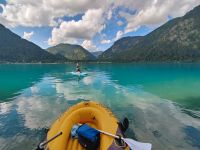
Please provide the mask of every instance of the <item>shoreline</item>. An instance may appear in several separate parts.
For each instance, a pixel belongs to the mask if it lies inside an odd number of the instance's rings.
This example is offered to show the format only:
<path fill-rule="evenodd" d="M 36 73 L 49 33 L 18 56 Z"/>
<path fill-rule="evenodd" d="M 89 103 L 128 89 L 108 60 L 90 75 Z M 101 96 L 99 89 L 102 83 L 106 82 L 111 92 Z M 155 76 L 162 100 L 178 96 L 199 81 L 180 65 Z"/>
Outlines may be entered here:
<path fill-rule="evenodd" d="M 142 61 L 138 62 L 105 62 L 107 61 L 103 62 L 93 62 L 89 61 L 87 62 L 83 61 L 79 61 L 79 63 L 90 64 L 200 64 L 200 61 L 191 62 L 183 61 L 174 61 L 158 62 L 160 61 L 156 62 L 146 62 Z M 50 63 L 43 63 L 39 62 L 35 63 L 10 63 L 12 62 L 2 63 L 0 61 L 0 65 L 5 64 L 3 65 L 8 64 L 18 64 L 20 65 L 25 64 L 29 65 L 27 64 L 43 65 L 48 64 L 46 65 L 50 64 L 52 65 L 61 64 L 74 64 L 77 62 L 66 62 L 62 63 L 64 62 Z"/>

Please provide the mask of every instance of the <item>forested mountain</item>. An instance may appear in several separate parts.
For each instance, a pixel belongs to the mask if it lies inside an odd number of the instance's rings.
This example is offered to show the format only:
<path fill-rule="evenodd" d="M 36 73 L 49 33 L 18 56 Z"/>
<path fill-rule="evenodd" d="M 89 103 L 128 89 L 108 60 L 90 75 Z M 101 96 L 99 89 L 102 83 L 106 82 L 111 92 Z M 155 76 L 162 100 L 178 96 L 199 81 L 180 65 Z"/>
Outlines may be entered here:
<path fill-rule="evenodd" d="M 200 6 L 198 6 L 192 10 L 182 17 L 176 18 L 169 21 L 149 34 L 143 37 L 126 37 L 119 40 L 115 42 L 113 46 L 100 55 L 99 59 L 102 61 L 165 61 L 200 61 Z"/>
<path fill-rule="evenodd" d="M 47 51 L 53 54 L 57 54 L 61 55 L 70 60 L 77 61 L 75 60 L 82 61 L 89 61 L 97 59 L 94 57 L 96 56 L 94 56 L 89 52 L 81 46 L 79 45 L 63 44 L 58 44 L 58 45 L 48 48 Z"/>
<path fill-rule="evenodd" d="M 54 55 L 49 53 L 42 49 L 40 47 L 33 43 L 21 38 L 21 37 L 15 34 L 8 29 L 2 25 L 0 23 L 0 62 L 2 63 L 9 62 L 16 63 L 14 62 L 25 63 L 36 63 L 40 62 L 44 63 L 63 62 L 67 61 L 67 59 L 62 56 L 58 55 Z"/>

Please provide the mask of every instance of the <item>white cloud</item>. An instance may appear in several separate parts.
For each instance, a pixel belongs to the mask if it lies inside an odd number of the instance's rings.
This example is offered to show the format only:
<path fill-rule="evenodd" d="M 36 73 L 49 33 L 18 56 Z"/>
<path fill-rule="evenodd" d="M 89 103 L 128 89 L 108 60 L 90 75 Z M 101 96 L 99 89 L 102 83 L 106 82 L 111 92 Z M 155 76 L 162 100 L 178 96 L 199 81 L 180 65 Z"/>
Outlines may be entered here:
<path fill-rule="evenodd" d="M 96 9 L 100 8 L 104 10 L 106 10 L 112 2 L 105 0 L 100 1 L 98 0 L 45 0 L 7 0 L 7 4 L 3 5 L 2 3 L 1 6 L 3 10 L 3 11 L 0 15 L 0 20 L 1 22 L 4 18 L 4 23 L 11 26 L 18 26 L 18 25 L 34 27 L 37 26 L 37 27 L 46 26 L 57 26 L 58 24 L 56 20 L 64 16 L 74 16 L 76 15 L 85 13 L 87 10 L 92 9 Z"/>
<path fill-rule="evenodd" d="M 0 4 L 0 6 L 3 10 L 0 14 L 0 23 L 5 25 L 14 27 L 19 25 L 31 27 L 52 26 L 52 36 L 48 40 L 48 45 L 55 45 L 59 43 L 63 43 L 80 44 L 80 41 L 89 40 L 91 41 L 98 33 L 102 34 L 102 31 L 109 23 L 106 22 L 112 21 L 113 18 L 117 20 L 121 17 L 125 18 L 126 22 L 122 21 L 118 21 L 117 24 L 119 26 L 126 24 L 125 28 L 120 30 L 116 35 L 115 40 L 120 38 L 124 34 L 135 31 L 139 28 L 144 25 L 150 27 L 156 27 L 162 24 L 168 20 L 168 16 L 176 17 L 184 15 L 188 11 L 194 7 L 200 4 L 199 0 L 154 0 L 116 0 L 114 1 L 104 0 L 40 0 L 7 0 L 5 4 Z M 64 21 L 63 17 L 74 17 L 79 14 L 83 15 L 81 20 L 74 20 Z M 108 40 L 103 40 L 100 42 L 107 43 L 114 40 L 112 39 L 106 39 Z M 116 11 L 118 8 L 120 12 Z M 124 7 L 125 9 L 119 9 Z"/>
<path fill-rule="evenodd" d="M 102 39 L 101 44 L 108 44 L 112 42 L 116 41 L 121 38 L 124 34 L 124 32 L 120 30 L 118 31 L 117 32 L 114 38 L 110 40 L 103 40 Z"/>
<path fill-rule="evenodd" d="M 160 0 L 153 0 L 145 1 L 144 3 L 144 0 L 128 1 L 125 0 L 123 3 L 119 3 L 119 5 L 123 5 L 133 10 L 137 10 L 135 14 L 131 14 L 126 12 L 120 12 L 120 16 L 125 18 L 127 22 L 127 25 L 125 29 L 125 33 L 132 32 L 130 31 L 135 31 L 140 27 L 143 25 L 153 27 L 157 26 L 167 21 L 169 15 L 173 17 L 183 16 L 186 12 L 190 10 L 194 7 L 200 4 L 200 0 L 181 0 L 183 1 L 175 0 L 171 1 L 165 0 L 166 1 Z"/>
<path fill-rule="evenodd" d="M 111 8 L 108 12 L 107 17 L 107 18 L 109 21 L 112 17 L 112 10 Z"/>
<path fill-rule="evenodd" d="M 81 20 L 77 21 L 73 20 L 67 22 L 67 21 L 62 22 L 58 28 L 54 28 L 52 31 L 52 36 L 48 41 L 49 45 L 55 45 L 62 42 L 63 43 L 70 43 L 74 40 L 75 41 L 78 39 L 89 40 L 93 38 L 96 34 L 101 32 L 105 25 L 104 26 L 103 10 L 101 9 L 89 9 L 84 15 Z"/>
<path fill-rule="evenodd" d="M 122 21 L 118 21 L 117 24 L 118 26 L 122 26 L 123 24 L 123 22 Z"/>
<path fill-rule="evenodd" d="M 103 40 L 102 39 L 101 44 L 108 44 L 112 42 L 111 40 Z"/>
<path fill-rule="evenodd" d="M 32 31 L 30 32 L 24 32 L 23 37 L 25 39 L 29 40 L 34 34 L 34 32 Z"/>
<path fill-rule="evenodd" d="M 121 38 L 124 33 L 122 32 L 124 31 L 119 30 L 117 33 L 115 39 L 114 37 L 114 41 L 115 41 Z"/>
<path fill-rule="evenodd" d="M 84 40 L 82 44 L 81 45 L 86 49 L 90 51 L 95 51 L 96 49 L 96 45 L 94 45 L 94 43 L 90 40 Z"/>
<path fill-rule="evenodd" d="M 114 38 L 110 40 L 103 40 L 102 39 L 101 44 L 108 44 L 112 42 L 116 41 L 121 38 L 124 34 L 124 32 L 120 30 L 118 31 L 117 32 Z"/>
<path fill-rule="evenodd" d="M 33 2 L 31 3 L 30 1 L 24 2 L 26 1 L 18 0 L 15 1 L 9 0 L 6 5 L 3 6 L 3 12 L 0 14 L 1 18 L 5 19 L 9 25 L 14 26 L 20 25 L 25 26 L 36 26 L 40 27 L 41 26 L 48 25 L 52 26 L 57 24 L 56 23 L 53 16 L 49 14 L 52 14 L 50 8 L 47 7 L 47 8 L 42 5 L 41 6 L 41 2 L 33 3 Z"/>
<path fill-rule="evenodd" d="M 181 16 L 194 7 L 200 4 L 200 0 L 172 0 L 174 1 L 164 0 L 119 0 L 112 1 L 106 0 L 54 0 L 6 0 L 7 4 L 0 4 L 0 7 L 4 10 L 0 15 L 0 22 L 7 25 L 14 26 L 20 25 L 25 26 L 37 27 L 44 26 L 57 26 L 59 23 L 59 19 L 65 16 L 73 16 L 86 13 L 90 9 L 98 9 L 98 8 L 102 9 L 105 14 L 107 14 L 107 19 L 109 20 L 111 19 L 116 8 L 123 7 L 127 8 L 132 12 L 136 11 L 136 14 L 132 14 L 130 17 L 126 17 L 128 24 L 125 32 L 133 31 L 142 25 L 154 25 L 161 24 L 167 20 L 167 16 L 169 15 L 173 17 Z"/>

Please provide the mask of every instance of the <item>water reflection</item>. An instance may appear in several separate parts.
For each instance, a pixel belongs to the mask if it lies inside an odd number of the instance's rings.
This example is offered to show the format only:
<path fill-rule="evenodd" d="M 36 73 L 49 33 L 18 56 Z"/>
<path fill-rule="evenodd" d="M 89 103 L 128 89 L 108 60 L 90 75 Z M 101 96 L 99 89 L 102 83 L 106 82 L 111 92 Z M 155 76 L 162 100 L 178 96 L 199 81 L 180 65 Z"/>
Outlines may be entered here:
<path fill-rule="evenodd" d="M 186 108 L 192 109 L 195 107 L 200 108 L 199 97 L 200 99 L 200 92 L 193 89 L 200 89 L 200 64 L 127 64 L 109 65 L 105 64 L 98 67 L 102 70 L 106 72 L 110 75 L 112 80 L 121 85 L 126 86 L 132 87 L 133 85 L 138 88 L 158 96 L 165 99 L 169 99 L 182 104 Z"/>
<path fill-rule="evenodd" d="M 196 110 L 187 109 L 170 100 L 162 99 L 158 96 L 143 89 L 136 84 L 121 84 L 120 78 L 113 76 L 113 72 L 109 73 L 106 68 L 91 66 L 93 73 L 90 69 L 88 73 L 89 75 L 78 80 L 77 76 L 70 75 L 71 68 L 64 68 L 67 66 L 62 66 L 64 69 L 57 70 L 51 69 L 42 75 L 39 80 L 35 80 L 32 84 L 27 87 L 19 90 L 21 91 L 19 95 L 13 98 L 13 101 L 5 102 L 0 103 L 0 149 L 10 150 L 19 149 L 33 149 L 43 137 L 45 128 L 49 127 L 54 120 L 68 108 L 84 99 L 89 99 L 99 101 L 112 109 L 115 115 L 121 120 L 126 115 L 130 121 L 130 128 L 128 129 L 127 136 L 146 142 L 152 142 L 154 150 L 166 149 L 169 150 L 180 150 L 185 149 L 196 150 L 200 149 L 199 142 L 200 123 L 199 118 L 185 112 L 186 111 L 199 116 L 200 112 Z"/>
<path fill-rule="evenodd" d="M 44 75 L 48 75 L 49 73 L 54 74 L 56 74 L 56 72 L 65 72 L 66 68 L 64 65 L 40 65 L 41 64 L 36 65 L 10 64 L 0 64 L 0 101 L 7 101 L 12 100 L 13 97 L 19 95 L 20 95 L 21 91 L 22 90 L 31 86 L 35 83 L 39 82 L 43 77 Z M 70 65 L 67 67 L 70 68 Z"/>

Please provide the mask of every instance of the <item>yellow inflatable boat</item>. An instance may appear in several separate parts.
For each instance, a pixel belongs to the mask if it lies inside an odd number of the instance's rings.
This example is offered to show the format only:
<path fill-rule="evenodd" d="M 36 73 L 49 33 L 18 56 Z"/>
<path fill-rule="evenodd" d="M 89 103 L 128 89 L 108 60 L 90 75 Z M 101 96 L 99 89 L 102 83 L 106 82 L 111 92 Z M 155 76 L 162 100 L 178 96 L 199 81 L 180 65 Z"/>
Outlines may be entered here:
<path fill-rule="evenodd" d="M 83 101 L 71 107 L 56 120 L 48 131 L 46 139 L 51 141 L 46 144 L 45 145 L 45 149 L 50 150 L 82 150 L 84 149 L 79 143 L 77 139 L 75 139 L 71 138 L 70 133 L 73 126 L 73 125 L 78 124 L 85 124 L 85 123 L 96 129 L 97 129 L 116 135 L 124 136 L 121 129 L 120 129 L 117 118 L 116 118 L 110 110 L 101 104 L 93 101 Z M 126 145 L 122 145 L 120 146 L 114 138 L 103 134 L 101 134 L 100 137 L 100 144 L 98 149 L 101 150 L 129 150 L 129 149 Z"/>

